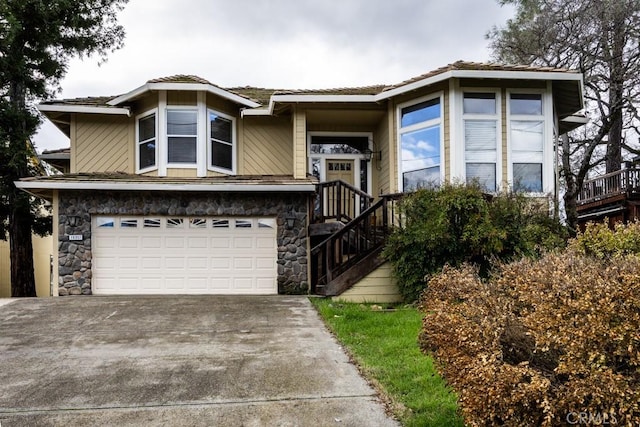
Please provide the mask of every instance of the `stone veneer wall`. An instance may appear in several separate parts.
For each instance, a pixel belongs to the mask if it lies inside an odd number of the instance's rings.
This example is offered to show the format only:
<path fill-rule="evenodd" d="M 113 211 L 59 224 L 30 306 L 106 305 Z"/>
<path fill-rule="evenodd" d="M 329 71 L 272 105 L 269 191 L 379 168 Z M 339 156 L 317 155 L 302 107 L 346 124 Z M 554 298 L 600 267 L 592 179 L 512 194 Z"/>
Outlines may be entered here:
<path fill-rule="evenodd" d="M 308 195 L 295 193 L 186 193 L 166 192 L 66 191 L 59 193 L 59 246 L 58 264 L 59 280 L 58 287 L 59 295 L 90 295 L 92 274 L 91 219 L 92 215 L 164 215 L 187 216 L 269 216 L 277 218 L 277 270 L 278 292 L 282 294 L 306 294 L 308 290 L 307 265 L 307 225 Z M 296 216 L 295 227 L 288 231 L 285 226 L 285 217 Z M 67 225 L 67 218 L 70 214 L 81 218 L 78 225 L 74 227 Z M 69 241 L 68 235 L 83 234 L 83 241 Z"/>

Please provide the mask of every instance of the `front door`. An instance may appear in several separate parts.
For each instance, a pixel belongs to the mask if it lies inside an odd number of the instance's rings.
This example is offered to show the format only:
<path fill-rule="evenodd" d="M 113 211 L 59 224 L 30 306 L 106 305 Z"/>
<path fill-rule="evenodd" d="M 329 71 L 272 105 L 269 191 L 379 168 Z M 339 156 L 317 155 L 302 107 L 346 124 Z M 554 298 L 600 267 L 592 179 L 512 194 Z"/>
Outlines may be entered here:
<path fill-rule="evenodd" d="M 326 180 L 328 181 L 341 180 L 353 186 L 354 186 L 355 182 L 354 175 L 354 159 L 343 159 L 335 160 L 327 159 L 326 162 L 327 171 L 326 172 Z"/>

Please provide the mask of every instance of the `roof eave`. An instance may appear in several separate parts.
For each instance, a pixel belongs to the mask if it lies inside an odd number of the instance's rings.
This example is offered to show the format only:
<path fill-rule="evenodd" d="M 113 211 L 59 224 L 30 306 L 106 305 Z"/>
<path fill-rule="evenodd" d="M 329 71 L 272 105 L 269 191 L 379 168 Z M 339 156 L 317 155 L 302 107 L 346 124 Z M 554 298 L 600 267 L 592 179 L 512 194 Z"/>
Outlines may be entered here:
<path fill-rule="evenodd" d="M 37 105 L 38 111 L 45 113 L 51 112 L 64 113 L 74 113 L 97 114 L 120 115 L 131 116 L 131 112 L 129 108 L 123 107 L 109 107 L 99 106 L 81 105 L 59 104 L 41 104 Z"/>
<path fill-rule="evenodd" d="M 511 79 L 518 80 L 536 80 L 579 81 L 582 88 L 582 74 L 570 72 L 530 71 L 498 70 L 450 70 L 439 74 L 432 76 L 394 88 L 376 95 L 376 101 L 380 101 L 444 81 L 455 78 L 494 79 L 507 80 Z"/>
<path fill-rule="evenodd" d="M 31 180 L 29 181 L 18 181 L 14 182 L 17 188 L 32 194 L 56 190 L 76 190 L 129 191 L 166 191 L 189 192 L 304 192 L 311 193 L 315 192 L 315 185 L 311 183 L 287 183 L 251 184 L 231 183 L 209 184 L 167 183 L 155 183 L 124 181 L 126 182 L 95 181 L 66 182 L 62 181 L 45 181 Z"/>

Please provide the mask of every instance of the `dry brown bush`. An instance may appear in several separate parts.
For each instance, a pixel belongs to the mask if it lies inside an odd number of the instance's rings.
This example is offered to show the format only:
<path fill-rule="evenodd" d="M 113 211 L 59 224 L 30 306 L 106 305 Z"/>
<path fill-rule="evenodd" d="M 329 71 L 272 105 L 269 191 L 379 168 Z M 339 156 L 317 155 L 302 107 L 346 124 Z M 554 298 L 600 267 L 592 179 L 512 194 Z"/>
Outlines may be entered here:
<path fill-rule="evenodd" d="M 569 250 L 560 254 L 549 254 L 539 260 L 525 260 L 501 266 L 488 281 L 482 281 L 473 267 L 449 268 L 431 279 L 421 301 L 425 316 L 420 342 L 422 348 L 435 356 L 442 374 L 459 395 L 460 407 L 467 423 L 473 426 L 496 425 L 562 425 L 585 420 L 590 424 L 639 425 L 640 414 L 640 259 L 634 256 L 624 256 L 602 261 Z"/>

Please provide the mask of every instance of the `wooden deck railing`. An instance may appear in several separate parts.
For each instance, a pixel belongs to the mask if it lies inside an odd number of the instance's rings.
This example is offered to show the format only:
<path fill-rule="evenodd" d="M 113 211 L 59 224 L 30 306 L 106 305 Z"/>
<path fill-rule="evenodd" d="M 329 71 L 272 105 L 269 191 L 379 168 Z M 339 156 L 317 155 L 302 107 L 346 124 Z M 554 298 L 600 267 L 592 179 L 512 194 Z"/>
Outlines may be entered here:
<path fill-rule="evenodd" d="M 602 200 L 619 195 L 624 194 L 628 195 L 633 192 L 640 192 L 640 169 L 625 169 L 599 176 L 584 182 L 581 190 L 578 195 L 578 204 L 582 205 Z"/>
<path fill-rule="evenodd" d="M 341 229 L 319 244 L 311 250 L 311 265 L 312 284 L 316 290 L 329 284 L 334 279 L 377 250 L 381 249 L 393 227 L 402 225 L 402 219 L 397 207 L 397 201 L 402 195 L 384 195 L 381 199 L 364 211 L 356 218 L 348 223 Z"/>
<path fill-rule="evenodd" d="M 318 192 L 314 208 L 314 213 L 313 222 L 324 222 L 330 219 L 334 219 L 345 223 L 350 221 L 370 207 L 373 201 L 373 197 L 368 194 L 341 180 L 318 183 Z"/>

